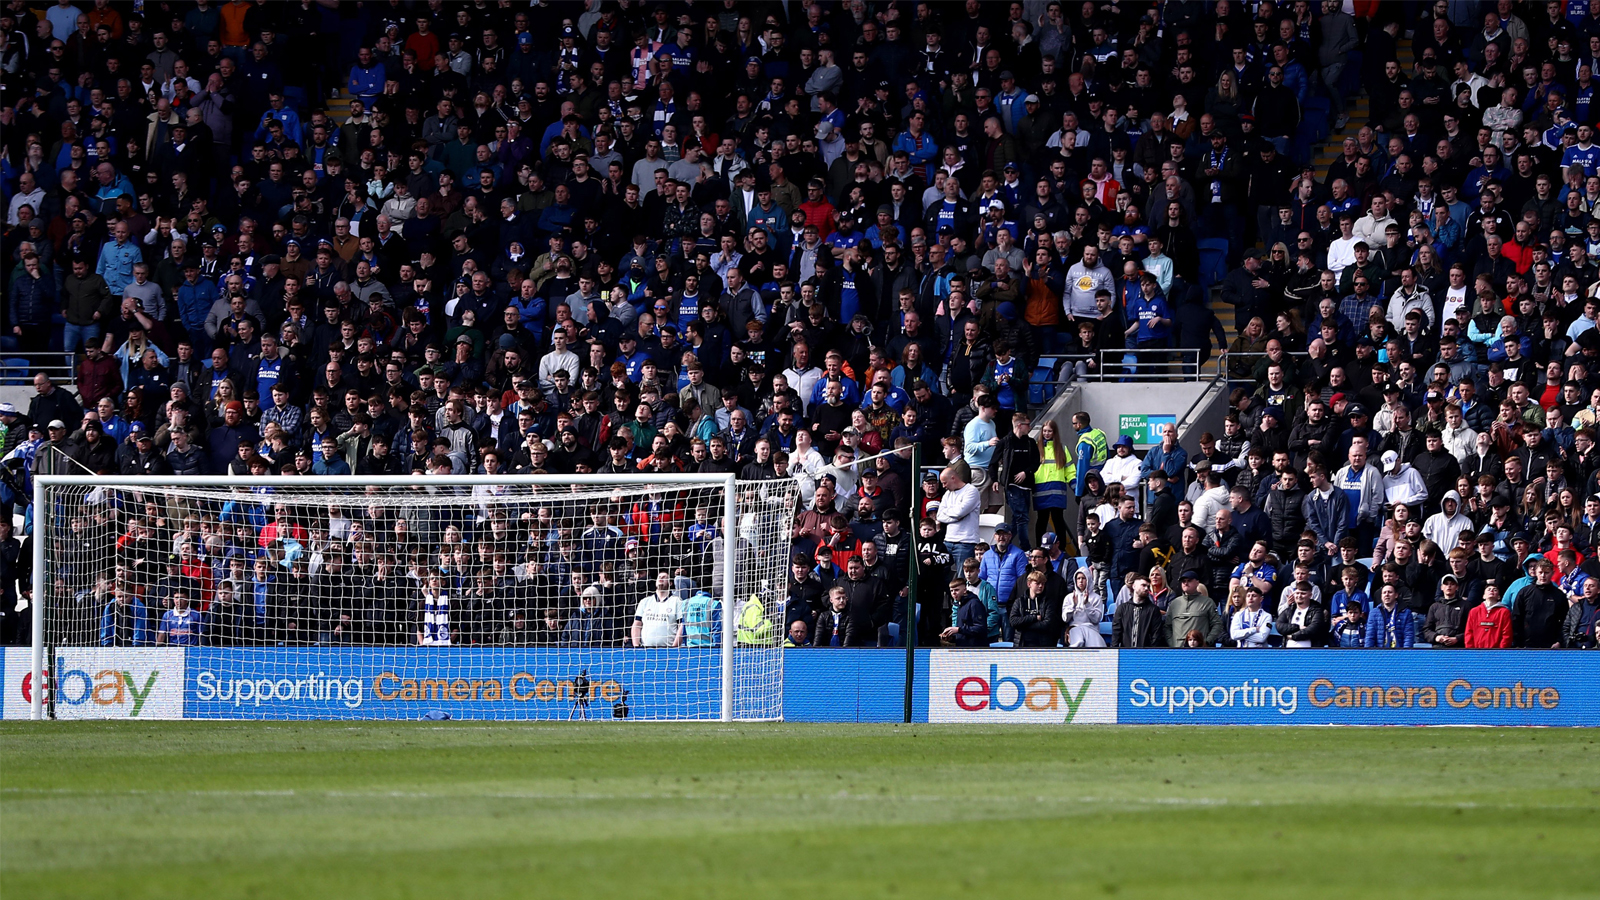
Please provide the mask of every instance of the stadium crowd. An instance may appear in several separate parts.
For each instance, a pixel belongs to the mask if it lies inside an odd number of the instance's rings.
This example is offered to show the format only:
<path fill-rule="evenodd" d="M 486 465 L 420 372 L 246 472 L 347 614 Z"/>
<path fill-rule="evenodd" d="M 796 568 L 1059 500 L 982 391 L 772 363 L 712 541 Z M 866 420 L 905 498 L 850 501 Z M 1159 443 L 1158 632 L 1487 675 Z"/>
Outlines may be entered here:
<path fill-rule="evenodd" d="M 28 557 L 8 515 L 34 473 L 326 476 L 708 472 L 800 480 L 788 589 L 741 626 L 740 640 L 820 647 L 891 644 L 912 610 L 930 644 L 1056 646 L 1114 646 L 1594 647 L 1600 592 L 1600 299 L 1600 156 L 1593 79 L 1600 62 L 1600 3 L 1568 16 L 1560 2 L 1298 2 L 632 3 L 10 0 L 0 5 L 0 144 L 6 349 L 74 354 L 74 392 L 38 372 L 29 409 L 0 403 L 8 475 L 0 524 L 1 640 L 26 641 Z M 175 504 L 83 511 L 52 583 L 79 608 L 80 643 L 329 642 L 696 644 L 717 520 L 666 495 L 643 505 L 553 511 L 555 524 L 484 516 L 449 523 L 266 500 L 245 512 Z M 1224 350 L 1234 395 L 1225 425 L 1188 453 L 1172 434 L 1142 457 L 1086 417 L 1035 422 L 1027 388 L 1040 358 L 1062 360 L 1057 374 L 1117 378 L 1124 351 Z M 1351 90 L 1367 94 L 1369 115 L 1319 180 L 1299 128 L 1314 111 L 1342 129 Z M 1233 307 L 1237 334 L 1226 335 L 1201 287 L 1201 238 L 1229 242 L 1218 298 Z M 939 468 L 912 471 L 910 447 Z M 1004 520 L 980 541 L 980 514 Z"/>

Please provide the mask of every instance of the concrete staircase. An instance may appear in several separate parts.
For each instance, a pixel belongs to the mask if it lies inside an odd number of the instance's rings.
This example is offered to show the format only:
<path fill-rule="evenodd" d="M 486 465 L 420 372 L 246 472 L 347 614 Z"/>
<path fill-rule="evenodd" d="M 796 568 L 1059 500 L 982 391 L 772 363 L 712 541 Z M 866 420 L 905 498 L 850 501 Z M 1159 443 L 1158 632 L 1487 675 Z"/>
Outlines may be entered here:
<path fill-rule="evenodd" d="M 1313 162 L 1318 180 L 1325 181 L 1329 167 L 1342 152 L 1342 141 L 1347 137 L 1353 137 L 1363 125 L 1368 124 L 1370 115 L 1369 97 L 1363 95 L 1347 101 L 1349 120 L 1344 128 L 1330 134 L 1328 141 L 1321 146 L 1314 156 Z M 1410 77 L 1416 74 L 1412 40 L 1404 39 L 1398 43 L 1397 56 L 1405 76 Z"/>
<path fill-rule="evenodd" d="M 1342 154 L 1342 142 L 1347 137 L 1353 137 L 1361 128 L 1369 123 L 1370 113 L 1370 100 L 1364 95 L 1348 98 L 1346 114 L 1350 117 L 1343 128 L 1331 132 L 1327 140 L 1313 154 L 1313 163 L 1317 180 L 1325 183 L 1330 165 Z M 1411 41 L 1407 39 L 1399 43 L 1397 55 L 1403 71 L 1408 77 L 1416 73 Z M 1230 338 L 1236 333 L 1235 328 L 1234 308 L 1230 304 L 1216 303 L 1213 308 Z"/>

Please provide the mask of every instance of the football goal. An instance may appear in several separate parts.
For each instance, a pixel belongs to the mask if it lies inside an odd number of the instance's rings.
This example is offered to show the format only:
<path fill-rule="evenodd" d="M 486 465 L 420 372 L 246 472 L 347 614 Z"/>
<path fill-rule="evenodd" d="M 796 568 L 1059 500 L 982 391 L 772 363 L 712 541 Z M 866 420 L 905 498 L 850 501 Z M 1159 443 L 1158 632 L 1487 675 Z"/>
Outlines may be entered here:
<path fill-rule="evenodd" d="M 745 482 L 728 475 L 531 476 L 249 478 L 41 476 L 35 482 L 33 639 L 22 698 L 6 697 L 36 719 L 123 716 L 203 718 L 434 718 L 687 720 L 772 720 L 782 718 L 782 617 L 790 528 L 799 490 L 793 479 Z"/>

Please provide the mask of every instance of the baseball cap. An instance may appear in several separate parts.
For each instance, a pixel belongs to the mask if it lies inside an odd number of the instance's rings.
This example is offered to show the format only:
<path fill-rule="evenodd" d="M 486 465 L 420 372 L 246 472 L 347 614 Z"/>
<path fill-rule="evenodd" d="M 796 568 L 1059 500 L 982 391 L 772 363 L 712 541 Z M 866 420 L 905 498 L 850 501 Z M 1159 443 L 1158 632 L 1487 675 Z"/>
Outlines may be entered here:
<path fill-rule="evenodd" d="M 1352 404 L 1347 409 L 1347 414 L 1353 418 L 1356 417 L 1363 417 L 1367 416 L 1367 413 L 1363 406 L 1359 404 Z"/>
<path fill-rule="evenodd" d="M 531 33 L 523 32 L 518 35 L 517 41 L 519 45 L 530 45 L 534 42 Z"/>
<path fill-rule="evenodd" d="M 48 429 L 65 429 L 66 425 L 61 419 L 53 419 L 48 424 Z"/>
<path fill-rule="evenodd" d="M 1028 94 L 1024 99 L 1024 103 L 1040 103 L 1040 98 L 1035 94 Z"/>
<path fill-rule="evenodd" d="M 1040 538 L 1040 547 L 1054 547 L 1058 542 L 1058 538 L 1057 533 L 1053 532 L 1047 532 Z"/>
<path fill-rule="evenodd" d="M 1382 468 L 1386 472 L 1393 472 L 1398 468 L 1399 462 L 1399 455 L 1396 451 L 1390 450 L 1384 452 L 1381 457 Z"/>
<path fill-rule="evenodd" d="M 1012 532 L 1012 527 L 1009 523 L 1002 521 L 995 526 L 994 531 L 995 534 L 1005 533 L 1010 535 Z"/>

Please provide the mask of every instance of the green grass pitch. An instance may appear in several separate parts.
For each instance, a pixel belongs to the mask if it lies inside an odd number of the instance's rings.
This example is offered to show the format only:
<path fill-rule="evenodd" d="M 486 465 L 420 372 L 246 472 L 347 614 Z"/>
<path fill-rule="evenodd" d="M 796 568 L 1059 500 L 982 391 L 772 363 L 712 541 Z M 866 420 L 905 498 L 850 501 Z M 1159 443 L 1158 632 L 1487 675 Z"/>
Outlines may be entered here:
<path fill-rule="evenodd" d="M 9 723 L 0 728 L 0 896 L 7 898 L 335 898 L 735 898 L 1218 897 L 1592 898 L 1600 894 L 1600 733 L 1578 730 L 859 726 L 783 725 L 535 725 L 450 723 Z"/>

